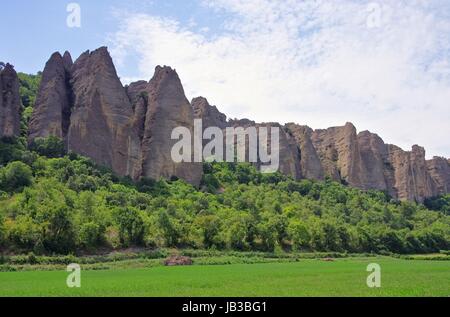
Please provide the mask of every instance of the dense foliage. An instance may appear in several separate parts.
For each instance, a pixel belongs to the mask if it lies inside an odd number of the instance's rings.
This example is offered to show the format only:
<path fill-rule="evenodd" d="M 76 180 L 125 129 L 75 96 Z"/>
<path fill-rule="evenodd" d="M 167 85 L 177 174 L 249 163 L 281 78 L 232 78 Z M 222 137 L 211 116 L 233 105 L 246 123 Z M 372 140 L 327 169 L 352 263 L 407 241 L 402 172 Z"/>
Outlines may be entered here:
<path fill-rule="evenodd" d="M 100 247 L 117 248 L 132 246 L 163 247 L 184 247 L 204 249 L 261 250 L 291 249 L 305 251 L 425 253 L 448 249 L 450 245 L 450 217 L 440 212 L 427 210 L 425 206 L 406 202 L 394 202 L 382 192 L 364 192 L 333 182 L 295 181 L 280 174 L 261 175 L 253 166 L 245 164 L 209 163 L 204 165 L 205 174 L 201 191 L 181 181 L 144 180 L 135 185 L 129 179 L 119 179 L 107 170 L 97 167 L 88 159 L 72 154 L 62 157 L 56 157 L 61 145 L 53 140 L 43 140 L 45 151 L 52 159 L 30 151 L 17 141 L 8 140 L 0 145 L 15 155 L 6 155 L 2 152 L 4 167 L 0 168 L 0 212 L 1 216 L 0 237 L 4 248 L 14 252 L 57 253 L 65 254 L 82 250 L 93 250 Z"/>
<path fill-rule="evenodd" d="M 97 166 L 88 159 L 70 153 L 65 155 L 63 142 L 55 138 L 39 139 L 29 146 L 23 137 L 16 139 L 4 139 L 0 141 L 0 248 L 12 253 L 64 254 L 96 250 L 100 248 L 119 248 L 131 246 L 160 247 L 176 247 L 202 249 L 265 251 L 290 250 L 303 251 L 427 253 L 450 249 L 450 218 L 448 214 L 449 196 L 426 201 L 428 207 L 414 203 L 393 201 L 382 192 L 363 192 L 331 181 L 317 182 L 308 180 L 296 181 L 280 174 L 260 174 L 253 166 L 245 164 L 209 163 L 204 165 L 204 176 L 201 191 L 179 180 L 143 180 L 136 184 L 127 179 L 119 179 L 108 170 Z M 38 84 L 22 75 L 22 103 L 33 102 Z M 26 126 L 28 117 L 23 120 Z"/>
<path fill-rule="evenodd" d="M 19 91 L 23 108 L 22 115 L 21 126 L 22 136 L 26 136 L 27 132 L 28 123 L 31 117 L 34 104 L 35 104 L 37 94 L 42 76 L 40 72 L 36 75 L 22 73 L 18 73 L 18 75 L 20 86 Z"/>

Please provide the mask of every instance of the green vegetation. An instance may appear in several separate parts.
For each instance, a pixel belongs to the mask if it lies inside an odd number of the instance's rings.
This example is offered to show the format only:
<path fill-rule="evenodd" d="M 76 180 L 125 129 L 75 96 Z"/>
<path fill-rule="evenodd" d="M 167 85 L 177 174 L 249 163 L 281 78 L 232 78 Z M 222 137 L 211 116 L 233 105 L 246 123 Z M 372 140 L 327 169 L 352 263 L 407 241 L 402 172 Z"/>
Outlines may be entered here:
<path fill-rule="evenodd" d="M 449 216 L 450 216 L 450 194 L 446 195 L 445 195 L 438 197 L 433 198 L 425 200 L 425 206 L 431 210 L 439 211 Z"/>
<path fill-rule="evenodd" d="M 28 123 L 31 117 L 34 104 L 35 104 L 37 94 L 42 77 L 41 73 L 34 75 L 22 73 L 18 73 L 18 75 L 20 86 L 19 91 L 23 108 L 22 115 L 21 126 L 22 136 L 27 136 Z"/>
<path fill-rule="evenodd" d="M 328 180 L 321 182 L 307 180 L 295 181 L 281 174 L 261 174 L 250 164 L 206 163 L 201 190 L 197 189 L 180 180 L 156 180 L 144 179 L 136 184 L 127 178 L 119 178 L 105 168 L 97 166 L 89 159 L 65 151 L 63 142 L 54 137 L 39 139 L 28 145 L 24 136 L 17 139 L 6 138 L 0 141 L 0 249 L 7 254 L 27 254 L 31 252 L 37 255 L 95 253 L 100 249 L 110 250 L 130 247 L 157 248 L 283 252 L 336 252 L 392 254 L 434 253 L 450 249 L 450 218 L 448 214 L 449 196 L 426 201 L 428 207 L 415 203 L 394 201 L 384 193 L 375 191 L 364 192 Z M 40 76 L 21 75 L 22 102 L 29 108 L 34 100 Z"/>
<path fill-rule="evenodd" d="M 273 263 L 245 265 L 246 264 L 181 267 L 158 267 L 142 269 L 125 269 L 98 271 L 81 271 L 81 288 L 75 289 L 68 288 L 65 283 L 68 274 L 64 270 L 44 272 L 40 271 L 0 273 L 0 296 L 179 296 L 190 297 L 195 296 L 304 296 L 448 296 L 450 292 L 450 272 L 448 262 L 430 261 L 410 261 L 388 258 L 349 258 L 328 262 L 317 260 L 302 260 L 294 263 Z M 367 265 L 374 262 L 379 263 L 382 268 L 381 288 L 373 289 L 367 287 L 366 282 L 368 274 L 366 270 Z"/>
<path fill-rule="evenodd" d="M 61 142 L 43 139 L 40 146 L 27 150 L 19 141 L 0 144 L 15 154 L 5 155 L 4 167 L 0 168 L 0 213 L 2 217 L 1 235 L 5 251 L 14 253 L 65 254 L 134 246 L 152 248 L 166 247 L 250 251 L 313 251 L 395 253 L 429 253 L 450 249 L 450 217 L 443 213 L 428 210 L 425 206 L 406 202 L 394 202 L 382 192 L 364 192 L 333 182 L 295 181 L 280 174 L 266 175 L 258 173 L 255 168 L 248 164 L 208 163 L 204 166 L 205 174 L 201 191 L 181 181 L 147 180 L 134 184 L 128 179 L 119 179 L 106 169 L 98 167 L 88 159 L 72 154 L 61 157 Z M 7 163 L 8 157 L 21 158 Z"/>

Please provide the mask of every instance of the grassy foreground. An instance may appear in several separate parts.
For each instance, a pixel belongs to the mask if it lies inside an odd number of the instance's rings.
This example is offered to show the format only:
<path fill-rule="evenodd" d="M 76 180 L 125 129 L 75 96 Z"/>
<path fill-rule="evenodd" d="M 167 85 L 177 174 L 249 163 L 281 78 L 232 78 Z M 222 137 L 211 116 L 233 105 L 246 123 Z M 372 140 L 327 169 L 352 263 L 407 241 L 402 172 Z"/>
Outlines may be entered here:
<path fill-rule="evenodd" d="M 443 296 L 450 296 L 450 261 L 411 261 L 389 258 L 350 258 L 327 262 L 316 260 L 303 260 L 293 263 L 242 264 L 230 265 L 179 267 L 158 267 L 143 269 L 92 271 L 81 271 L 81 289 L 69 289 L 66 285 L 66 278 L 68 274 L 64 271 L 48 271 L 8 272 L 0 273 L 0 296 L 112 296 L 116 297 L 127 296 L 293 296 Z M 379 263 L 382 269 L 382 287 L 378 289 L 369 289 L 366 284 L 367 275 L 366 268 L 369 263 Z"/>

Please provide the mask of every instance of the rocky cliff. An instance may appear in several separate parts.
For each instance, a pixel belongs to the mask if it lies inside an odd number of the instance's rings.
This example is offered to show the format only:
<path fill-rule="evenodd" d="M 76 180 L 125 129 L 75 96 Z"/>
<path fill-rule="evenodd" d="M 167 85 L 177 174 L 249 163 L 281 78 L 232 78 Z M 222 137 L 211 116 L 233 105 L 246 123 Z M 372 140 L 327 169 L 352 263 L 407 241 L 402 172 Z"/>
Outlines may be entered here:
<path fill-rule="evenodd" d="M 72 77 L 70 82 L 73 96 L 73 104 L 71 109 L 70 124 L 67 139 L 68 150 L 90 157 L 99 164 L 111 167 L 116 173 L 122 176 L 133 174 L 140 154 L 140 147 L 132 126 L 133 110 L 127 94 L 118 77 L 111 58 L 106 48 L 104 47 L 92 52 L 85 52 L 76 60 L 71 69 Z"/>
<path fill-rule="evenodd" d="M 72 102 L 70 85 L 72 62 L 70 55 L 67 51 L 64 59 L 60 53 L 54 53 L 46 64 L 42 74 L 42 78 L 32 117 L 29 124 L 29 139 L 31 141 L 39 137 L 46 137 L 53 135 L 65 140 L 69 129 L 70 122 L 71 106 Z"/>
<path fill-rule="evenodd" d="M 5 66 L 0 68 L 0 137 L 11 137 L 20 135 L 20 122 L 21 104 L 19 92 L 19 80 L 17 74 L 12 65 L 6 64 Z"/>
<path fill-rule="evenodd" d="M 368 190 L 373 189 L 385 191 L 393 197 L 401 200 L 422 201 L 426 198 L 449 192 L 448 182 L 450 177 L 448 160 L 439 157 L 426 162 L 424 149 L 416 145 L 409 151 L 405 151 L 394 145 L 385 144 L 379 136 L 368 131 L 364 131 L 358 134 L 355 127 L 350 123 L 342 127 L 335 127 L 324 130 L 314 130 L 294 124 L 288 124 L 287 129 L 294 135 L 301 152 L 301 160 L 302 172 L 307 178 L 320 179 L 324 176 L 360 189 Z"/>
<path fill-rule="evenodd" d="M 138 81 L 123 88 L 106 47 L 95 51 L 83 53 L 73 64 L 69 53 L 52 55 L 44 70 L 42 82 L 30 126 L 30 141 L 37 137 L 56 136 L 65 140 L 68 149 L 91 158 L 99 164 L 108 166 L 120 175 L 128 175 L 137 180 L 142 177 L 153 178 L 181 178 L 195 185 L 199 185 L 202 177 L 202 167 L 200 163 L 181 162 L 176 164 L 171 157 L 172 146 L 179 140 L 172 140 L 172 132 L 175 127 L 184 127 L 194 135 L 194 119 L 202 119 L 204 130 L 209 127 L 217 127 L 226 134 L 227 128 L 253 128 L 276 127 L 280 129 L 279 144 L 280 171 L 297 179 L 304 178 L 322 180 L 327 177 L 363 190 L 375 189 L 385 191 L 395 198 L 403 200 L 422 201 L 426 198 L 450 192 L 450 160 L 443 158 L 425 159 L 425 149 L 415 145 L 411 151 L 405 151 L 396 146 L 387 144 L 377 135 L 366 131 L 358 133 L 353 124 L 321 130 L 316 130 L 293 123 L 284 126 L 277 123 L 256 123 L 250 120 L 230 120 L 203 97 L 194 98 L 191 103 L 187 100 L 178 73 L 169 67 L 157 67 L 151 81 Z M 10 65 L 1 72 L 0 84 L 2 88 L 0 132 L 4 135 L 17 135 L 19 131 L 19 105 L 17 76 Z M 262 166 L 259 157 L 255 165 Z M 203 146 L 210 141 L 204 139 Z M 250 155 L 247 148 L 246 159 Z"/>
<path fill-rule="evenodd" d="M 181 178 L 195 185 L 199 185 L 202 177 L 202 163 L 185 162 L 175 163 L 171 156 L 171 149 L 178 140 L 172 140 L 172 130 L 177 127 L 187 127 L 193 136 L 194 131 L 194 112 L 184 93 L 183 87 L 176 71 L 167 66 L 163 67 L 157 66 L 154 76 L 148 83 L 142 82 L 132 83 L 127 89 L 129 98 L 134 106 L 134 113 L 133 124 L 138 133 L 141 146 L 141 155 L 138 163 L 140 176 L 148 178 L 158 179 L 162 177 L 167 178 Z"/>

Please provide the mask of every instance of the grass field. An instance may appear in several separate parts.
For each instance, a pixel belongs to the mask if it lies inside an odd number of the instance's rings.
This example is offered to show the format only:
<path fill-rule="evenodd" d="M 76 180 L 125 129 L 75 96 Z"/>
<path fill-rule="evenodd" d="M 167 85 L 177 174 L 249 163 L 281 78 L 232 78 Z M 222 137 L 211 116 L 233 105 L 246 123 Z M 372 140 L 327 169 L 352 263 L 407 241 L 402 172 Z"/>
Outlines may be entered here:
<path fill-rule="evenodd" d="M 293 263 L 242 264 L 232 265 L 177 267 L 157 267 L 145 269 L 112 270 L 98 271 L 81 271 L 81 289 L 71 289 L 66 286 L 67 271 L 47 271 L 11 272 L 0 273 L 0 296 L 131 296 L 236 296 L 365 296 L 450 296 L 450 261 L 411 261 L 389 258 L 374 258 L 360 259 L 350 258 L 327 262 L 316 260 L 303 260 Z M 380 264 L 382 269 L 382 287 L 378 289 L 369 289 L 366 284 L 366 279 L 369 274 L 366 270 L 367 265 L 374 262 Z"/>

